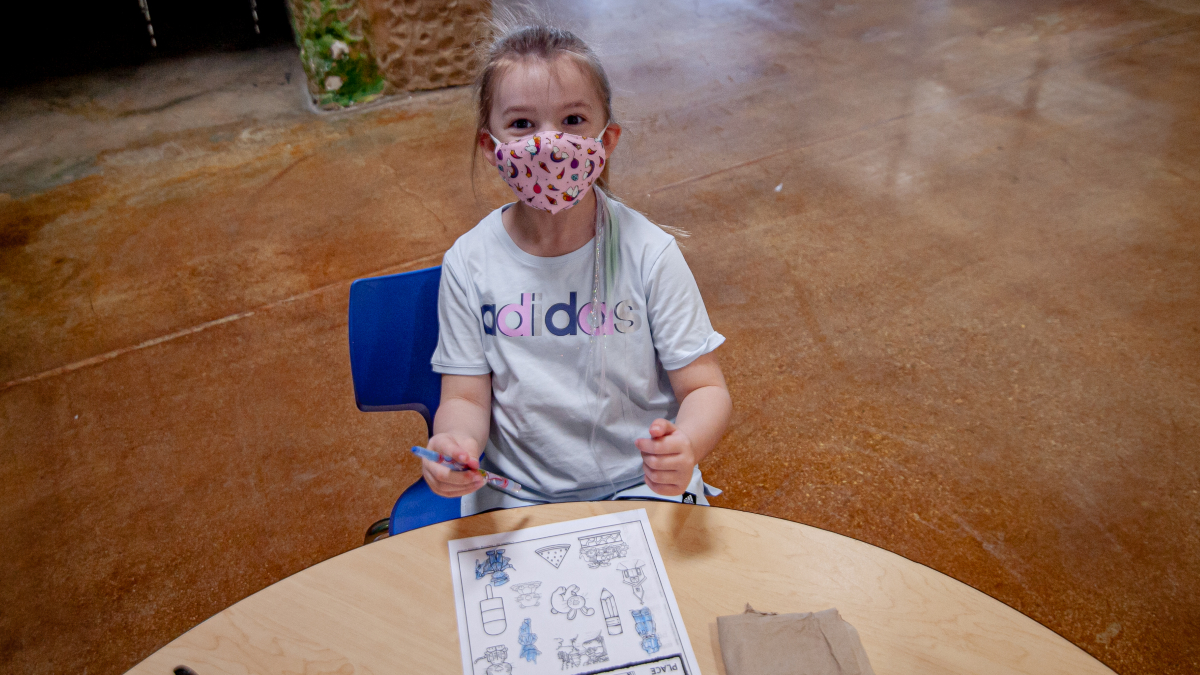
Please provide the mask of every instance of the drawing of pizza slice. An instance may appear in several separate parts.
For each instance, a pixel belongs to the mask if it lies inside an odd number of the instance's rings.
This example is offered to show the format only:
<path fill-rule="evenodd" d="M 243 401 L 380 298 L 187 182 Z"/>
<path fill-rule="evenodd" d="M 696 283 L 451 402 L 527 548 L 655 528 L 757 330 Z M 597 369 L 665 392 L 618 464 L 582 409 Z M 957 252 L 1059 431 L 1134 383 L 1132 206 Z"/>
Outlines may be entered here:
<path fill-rule="evenodd" d="M 560 544 L 540 548 L 535 551 L 538 555 L 558 569 L 565 558 L 571 544 Z"/>

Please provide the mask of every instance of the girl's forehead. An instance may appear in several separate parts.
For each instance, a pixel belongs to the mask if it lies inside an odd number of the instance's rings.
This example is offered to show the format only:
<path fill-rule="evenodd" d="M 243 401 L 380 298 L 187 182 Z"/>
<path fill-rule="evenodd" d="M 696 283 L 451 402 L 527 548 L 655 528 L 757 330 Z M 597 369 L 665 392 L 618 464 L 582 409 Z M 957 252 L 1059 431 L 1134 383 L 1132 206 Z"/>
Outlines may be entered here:
<path fill-rule="evenodd" d="M 551 61 L 539 59 L 524 59 L 508 64 L 499 75 L 494 95 L 493 113 L 501 113 L 510 107 L 553 108 L 580 102 L 599 107 L 602 103 L 593 79 L 588 75 L 583 66 L 568 56 L 563 55 Z"/>

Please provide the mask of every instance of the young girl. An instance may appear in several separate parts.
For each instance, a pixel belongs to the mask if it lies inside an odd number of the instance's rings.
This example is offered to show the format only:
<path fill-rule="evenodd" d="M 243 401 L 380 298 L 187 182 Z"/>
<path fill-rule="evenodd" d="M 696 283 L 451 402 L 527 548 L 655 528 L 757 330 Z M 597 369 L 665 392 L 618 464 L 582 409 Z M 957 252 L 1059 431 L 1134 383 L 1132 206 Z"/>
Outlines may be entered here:
<path fill-rule="evenodd" d="M 526 26 L 500 32 L 486 58 L 479 83 L 477 143 L 498 175 L 513 189 L 518 200 L 491 213 L 455 243 L 444 257 L 439 299 L 439 343 L 432 360 L 433 370 L 443 374 L 441 401 L 428 447 L 473 468 L 479 466 L 512 479 L 524 487 L 516 495 L 488 486 L 480 476 L 424 461 L 423 474 L 433 491 L 446 497 L 462 496 L 462 515 L 534 503 L 648 497 L 707 504 L 698 464 L 713 448 L 726 428 L 732 405 L 714 351 L 725 339 L 712 328 L 695 281 L 673 237 L 605 193 L 607 166 L 622 133 L 612 116 L 610 84 L 595 54 L 573 33 L 543 26 Z"/>

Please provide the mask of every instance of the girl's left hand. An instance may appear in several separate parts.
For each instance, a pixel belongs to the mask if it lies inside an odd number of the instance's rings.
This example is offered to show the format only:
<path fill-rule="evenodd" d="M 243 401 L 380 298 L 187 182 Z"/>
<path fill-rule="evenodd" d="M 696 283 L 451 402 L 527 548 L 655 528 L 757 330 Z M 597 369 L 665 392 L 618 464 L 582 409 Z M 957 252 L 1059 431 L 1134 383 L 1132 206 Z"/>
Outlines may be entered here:
<path fill-rule="evenodd" d="M 690 438 L 669 421 L 661 418 L 654 421 L 650 427 L 650 439 L 635 439 L 635 445 L 642 454 L 646 483 L 654 492 L 666 496 L 682 495 L 691 481 L 693 470 L 697 462 Z"/>

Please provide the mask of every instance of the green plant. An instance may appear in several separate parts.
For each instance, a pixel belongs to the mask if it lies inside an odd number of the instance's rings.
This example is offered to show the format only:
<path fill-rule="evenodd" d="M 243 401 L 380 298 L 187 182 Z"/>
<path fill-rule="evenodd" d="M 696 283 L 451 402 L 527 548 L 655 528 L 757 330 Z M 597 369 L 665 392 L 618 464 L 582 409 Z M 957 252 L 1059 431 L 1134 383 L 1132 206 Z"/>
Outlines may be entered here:
<path fill-rule="evenodd" d="M 386 83 L 362 35 L 353 35 L 349 23 L 341 18 L 341 13 L 356 6 L 354 0 L 338 5 L 332 0 L 300 0 L 296 4 L 297 41 L 300 48 L 302 61 L 312 84 L 319 90 L 318 101 L 322 106 L 334 105 L 344 107 L 374 99 L 382 93 Z"/>

